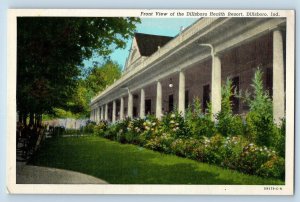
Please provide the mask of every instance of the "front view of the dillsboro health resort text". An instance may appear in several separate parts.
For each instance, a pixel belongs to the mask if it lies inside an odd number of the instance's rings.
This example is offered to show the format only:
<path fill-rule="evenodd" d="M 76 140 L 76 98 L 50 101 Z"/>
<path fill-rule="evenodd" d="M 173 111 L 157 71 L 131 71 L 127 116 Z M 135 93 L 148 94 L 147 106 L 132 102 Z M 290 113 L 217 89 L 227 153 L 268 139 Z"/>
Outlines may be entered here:
<path fill-rule="evenodd" d="M 173 12 L 156 12 L 152 11 L 154 12 L 142 12 L 141 11 L 140 16 L 183 16 L 205 17 L 226 17 L 224 16 L 231 17 L 262 17 L 275 16 L 279 16 L 279 13 L 277 12 L 270 12 L 272 13 L 253 11 L 244 12 L 238 11 L 240 12 L 230 11 L 226 12 L 222 11 L 217 11 L 201 12 L 197 11 L 197 12 L 192 11 L 180 12 L 181 11 Z"/>

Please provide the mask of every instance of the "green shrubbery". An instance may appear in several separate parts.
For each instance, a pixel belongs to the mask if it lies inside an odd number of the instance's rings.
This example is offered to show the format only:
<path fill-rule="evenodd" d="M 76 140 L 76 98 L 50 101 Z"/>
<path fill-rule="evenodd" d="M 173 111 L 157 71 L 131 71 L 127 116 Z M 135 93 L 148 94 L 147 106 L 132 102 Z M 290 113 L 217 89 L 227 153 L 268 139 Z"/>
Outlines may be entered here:
<path fill-rule="evenodd" d="M 221 110 L 216 116 L 216 121 L 212 121 L 210 110 L 204 114 L 200 106 L 200 101 L 196 98 L 193 104 L 187 111 L 185 119 L 177 112 L 172 112 L 164 116 L 159 120 L 152 116 L 148 116 L 144 119 L 127 119 L 108 126 L 106 122 L 101 122 L 94 127 L 94 133 L 106 138 L 123 143 L 127 143 L 139 145 L 150 149 L 193 159 L 199 161 L 214 164 L 223 167 L 254 175 L 284 179 L 285 123 L 284 119 L 280 128 L 274 124 L 272 114 L 272 104 L 268 94 L 263 91 L 261 79 L 263 74 L 258 69 L 253 80 L 253 96 L 246 99 L 250 107 L 250 111 L 244 121 L 241 116 L 233 114 L 232 109 L 232 104 L 230 99 L 233 94 L 232 85 L 230 79 L 222 89 L 222 103 Z"/>
<path fill-rule="evenodd" d="M 164 133 L 169 133 L 172 137 L 177 138 L 186 138 L 190 136 L 190 132 L 184 119 L 182 115 L 177 112 L 177 110 L 175 110 L 171 113 L 167 114 L 164 116 L 162 118 L 159 130 Z"/>
<path fill-rule="evenodd" d="M 210 137 L 214 134 L 216 133 L 216 129 L 214 123 L 211 119 L 211 113 L 209 109 L 207 113 L 203 113 L 201 106 L 200 99 L 196 98 L 193 103 L 193 105 L 189 107 L 186 114 L 186 118 L 185 120 L 188 128 L 192 136 L 196 138 L 204 136 Z"/>
<path fill-rule="evenodd" d="M 250 111 L 247 115 L 246 119 L 247 123 L 248 134 L 249 138 L 259 145 L 270 146 L 274 147 L 276 142 L 278 138 L 278 133 L 276 133 L 276 126 L 273 120 L 272 101 L 267 92 L 263 90 L 262 77 L 262 72 L 258 69 L 255 74 L 252 86 L 254 91 L 252 97 L 247 98 L 248 103 L 250 107 Z"/>
<path fill-rule="evenodd" d="M 86 134 L 93 134 L 95 131 L 96 124 L 93 122 L 88 123 L 84 128 L 83 126 L 83 133 Z"/>
<path fill-rule="evenodd" d="M 218 132 L 225 136 L 234 136 L 244 134 L 245 127 L 244 127 L 242 119 L 239 115 L 234 115 L 232 111 L 232 107 L 231 98 L 234 94 L 233 95 L 233 90 L 232 83 L 230 79 L 227 79 L 226 83 L 227 84 L 222 87 L 222 95 L 221 110 L 217 115 L 216 117 L 217 121 L 217 125 L 216 125 Z"/>

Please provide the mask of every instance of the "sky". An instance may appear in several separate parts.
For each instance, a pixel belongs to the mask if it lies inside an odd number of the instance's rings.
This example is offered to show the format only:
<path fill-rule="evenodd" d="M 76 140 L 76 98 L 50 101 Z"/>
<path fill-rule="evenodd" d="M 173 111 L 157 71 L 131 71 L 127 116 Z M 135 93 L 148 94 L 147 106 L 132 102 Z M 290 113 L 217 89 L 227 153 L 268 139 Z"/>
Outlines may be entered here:
<path fill-rule="evenodd" d="M 137 27 L 136 32 L 150 34 L 158 35 L 171 36 L 173 37 L 177 35 L 180 31 L 181 27 L 186 28 L 192 24 L 197 20 L 200 18 L 141 18 L 141 23 L 136 25 L 138 26 Z M 125 49 L 118 49 L 114 50 L 112 54 L 110 56 L 111 59 L 121 65 L 122 69 L 124 68 L 125 62 L 129 54 L 129 50 L 132 42 L 132 39 L 131 39 L 127 41 Z M 91 66 L 91 65 L 93 61 L 97 61 L 101 63 L 102 59 L 103 58 L 95 58 L 95 57 L 90 60 L 84 62 L 85 66 Z"/>

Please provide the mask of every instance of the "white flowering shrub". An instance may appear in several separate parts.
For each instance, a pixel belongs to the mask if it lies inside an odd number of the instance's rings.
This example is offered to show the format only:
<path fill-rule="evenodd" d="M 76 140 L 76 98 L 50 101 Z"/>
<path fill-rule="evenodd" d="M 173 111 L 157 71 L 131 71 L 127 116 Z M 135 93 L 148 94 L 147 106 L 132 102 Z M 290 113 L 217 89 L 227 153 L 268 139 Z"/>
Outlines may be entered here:
<path fill-rule="evenodd" d="M 191 135 L 190 131 L 184 119 L 181 114 L 176 111 L 174 111 L 162 117 L 162 119 L 160 125 L 160 130 L 159 132 L 165 133 L 169 133 L 174 137 L 179 138 L 183 138 L 190 137 Z"/>

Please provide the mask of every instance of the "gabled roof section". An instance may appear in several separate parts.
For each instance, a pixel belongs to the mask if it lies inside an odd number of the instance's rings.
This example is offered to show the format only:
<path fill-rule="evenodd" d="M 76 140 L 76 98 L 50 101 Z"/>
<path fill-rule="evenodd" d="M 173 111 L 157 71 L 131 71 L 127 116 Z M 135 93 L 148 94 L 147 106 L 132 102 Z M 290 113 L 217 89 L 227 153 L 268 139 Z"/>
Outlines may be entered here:
<path fill-rule="evenodd" d="M 151 55 L 158 50 L 158 46 L 161 47 L 162 47 L 167 43 L 175 37 L 166 36 L 154 35 L 153 35 L 141 33 L 135 33 L 135 37 L 141 56 L 149 56 Z"/>

